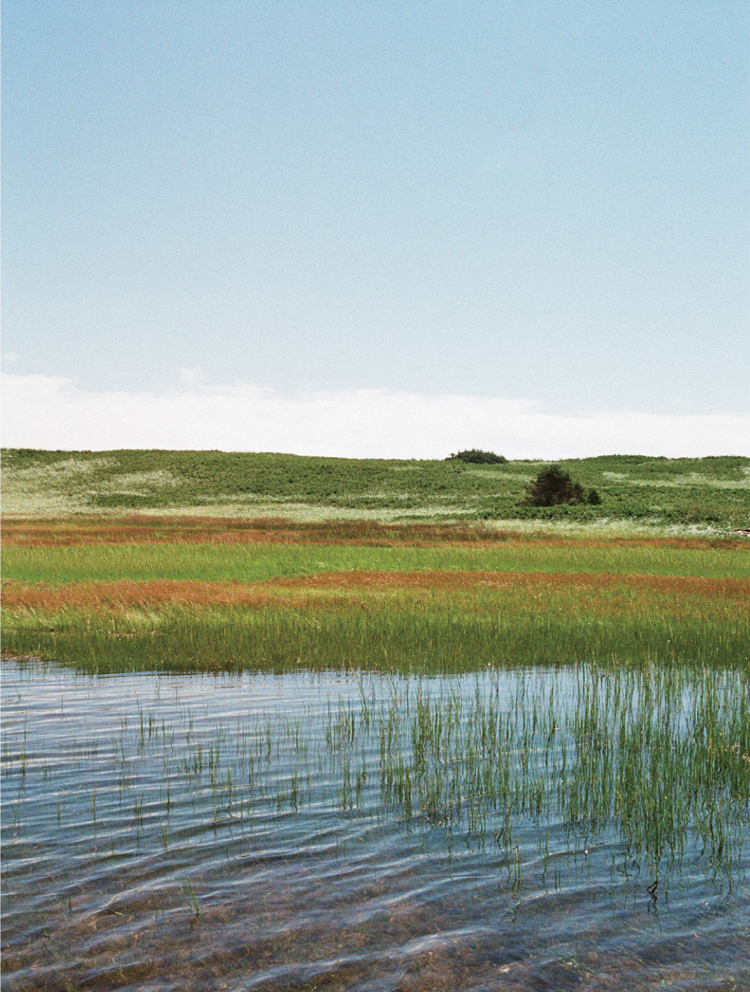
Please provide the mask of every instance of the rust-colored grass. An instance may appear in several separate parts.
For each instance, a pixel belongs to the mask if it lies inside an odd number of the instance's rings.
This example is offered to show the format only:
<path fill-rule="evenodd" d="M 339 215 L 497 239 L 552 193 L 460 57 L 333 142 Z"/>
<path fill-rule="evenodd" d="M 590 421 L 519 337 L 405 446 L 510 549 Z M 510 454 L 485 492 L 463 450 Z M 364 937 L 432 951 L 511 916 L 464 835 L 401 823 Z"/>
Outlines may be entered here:
<path fill-rule="evenodd" d="M 91 610 L 109 610 L 177 605 L 198 607 L 219 605 L 232 606 L 260 607 L 270 605 L 275 600 L 261 586 L 228 582 L 210 582 L 195 580 L 160 580 L 143 582 L 123 580 L 114 582 L 76 582 L 61 586 L 49 586 L 43 583 L 27 585 L 11 581 L 3 583 L 3 607 L 8 610 L 33 610 L 54 611 L 62 609 Z"/>
<path fill-rule="evenodd" d="M 364 588 L 393 588 L 456 591 L 483 588 L 507 588 L 511 587 L 603 589 L 617 588 L 638 589 L 675 594 L 696 594 L 725 597 L 743 600 L 750 603 L 750 582 L 744 579 L 714 579 L 699 577 L 580 573 L 576 574 L 481 571 L 430 570 L 406 572 L 363 571 L 332 572 L 311 576 L 292 577 L 274 580 L 275 585 L 294 587 L 351 589 Z"/>
<path fill-rule="evenodd" d="M 547 612 L 563 609 L 576 614 L 644 616 L 659 612 L 675 617 L 688 613 L 695 618 L 730 613 L 746 617 L 750 611 L 750 581 L 739 579 L 711 579 L 695 577 L 595 574 L 558 574 L 437 571 L 420 572 L 385 572 L 363 571 L 283 578 L 253 583 L 182 580 L 77 582 L 62 586 L 29 585 L 7 580 L 3 585 L 3 607 L 9 614 L 33 611 L 51 614 L 67 611 L 109 614 L 141 609 L 188 608 L 199 610 L 209 608 L 324 610 L 374 607 L 385 605 L 434 608 L 448 605 L 472 612 L 503 609 L 504 604 Z"/>
<path fill-rule="evenodd" d="M 3 526 L 3 542 L 10 546 L 62 546 L 94 544 L 153 543 L 313 543 L 339 544 L 351 542 L 365 544 L 469 542 L 506 540 L 511 534 L 501 532 L 482 531 L 466 526 L 420 524 L 408 525 L 388 525 L 370 521 L 330 522 L 292 522 L 283 518 L 262 518 L 150 517 L 141 515 L 121 518 L 84 518 L 76 520 L 5 520 Z"/>
<path fill-rule="evenodd" d="M 545 531 L 523 533 L 462 524 L 384 524 L 373 521 L 295 522 L 280 518 L 225 518 L 133 515 L 122 517 L 85 517 L 74 519 L 3 519 L 2 541 L 6 546 L 55 547 L 82 545 L 139 544 L 184 542 L 191 543 L 256 544 L 260 543 L 351 544 L 384 546 L 466 544 L 477 547 L 490 547 L 499 543 L 531 543 L 559 547 L 569 546 L 597 548 L 607 546 L 636 547 L 671 547 L 696 550 L 707 548 L 727 547 L 735 551 L 750 551 L 750 544 L 714 538 L 686 537 L 618 537 L 584 538 L 551 534 Z"/>

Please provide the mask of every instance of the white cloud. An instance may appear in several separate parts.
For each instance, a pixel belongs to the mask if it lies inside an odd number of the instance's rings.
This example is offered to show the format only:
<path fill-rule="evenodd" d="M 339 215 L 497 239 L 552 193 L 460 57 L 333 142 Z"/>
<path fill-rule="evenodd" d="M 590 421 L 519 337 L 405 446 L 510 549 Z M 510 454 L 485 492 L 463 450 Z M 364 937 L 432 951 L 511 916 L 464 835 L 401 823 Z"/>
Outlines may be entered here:
<path fill-rule="evenodd" d="M 606 411 L 577 415 L 554 415 L 531 401 L 456 395 L 431 396 L 381 390 L 324 391 L 292 395 L 250 385 L 206 386 L 190 369 L 178 389 L 161 393 L 88 392 L 62 376 L 2 374 L 2 436 L 4 447 L 98 450 L 124 448 L 209 449 L 286 452 L 351 457 L 443 457 L 462 448 L 477 447 L 502 453 L 508 457 L 549 459 L 619 453 L 676 456 L 750 454 L 750 415 L 672 415 Z"/>
<path fill-rule="evenodd" d="M 182 383 L 187 386 L 194 386 L 200 383 L 204 377 L 201 369 L 197 367 L 192 368 L 181 368 L 179 371 L 179 378 Z"/>

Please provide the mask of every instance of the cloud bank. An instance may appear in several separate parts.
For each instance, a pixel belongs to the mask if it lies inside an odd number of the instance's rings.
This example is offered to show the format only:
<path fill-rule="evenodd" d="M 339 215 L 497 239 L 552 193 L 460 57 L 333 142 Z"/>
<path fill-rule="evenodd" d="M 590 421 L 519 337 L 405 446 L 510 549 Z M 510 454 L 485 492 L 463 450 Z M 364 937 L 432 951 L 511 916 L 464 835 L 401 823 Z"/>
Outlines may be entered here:
<path fill-rule="evenodd" d="M 322 391 L 289 395 L 247 384 L 226 386 L 202 384 L 196 370 L 184 370 L 179 388 L 159 393 L 97 392 L 83 390 L 72 379 L 43 375 L 2 374 L 2 442 L 4 446 L 72 450 L 102 450 L 124 448 L 203 449 L 286 452 L 310 455 L 353 457 L 440 458 L 461 449 L 476 447 L 501 453 L 510 458 L 560 459 L 618 453 L 693 457 L 727 454 L 750 455 L 750 415 L 673 415 L 606 411 L 572 415 L 554 414 L 527 400 L 451 395 L 432 396 L 382 390 Z"/>

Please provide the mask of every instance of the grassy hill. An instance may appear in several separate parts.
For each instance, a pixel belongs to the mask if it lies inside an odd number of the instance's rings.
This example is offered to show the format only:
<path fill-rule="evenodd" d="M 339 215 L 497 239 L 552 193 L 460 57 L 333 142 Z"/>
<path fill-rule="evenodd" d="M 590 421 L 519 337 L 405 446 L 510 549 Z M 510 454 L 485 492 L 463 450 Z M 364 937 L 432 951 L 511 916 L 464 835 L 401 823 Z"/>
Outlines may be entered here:
<path fill-rule="evenodd" d="M 620 522 L 646 526 L 703 529 L 719 532 L 750 526 L 750 458 L 732 456 L 697 459 L 674 459 L 616 455 L 558 462 L 584 489 L 597 488 L 602 503 L 537 508 L 524 503 L 526 488 L 546 462 L 512 461 L 497 465 L 475 465 L 456 460 L 389 460 L 326 458 L 267 453 L 227 453 L 216 451 L 119 450 L 104 452 L 77 452 L 7 449 L 2 452 L 2 509 L 5 516 L 43 517 L 111 513 L 206 513 L 243 516 L 287 516 L 299 519 L 365 517 L 387 521 L 426 520 L 507 520 L 589 524 Z"/>

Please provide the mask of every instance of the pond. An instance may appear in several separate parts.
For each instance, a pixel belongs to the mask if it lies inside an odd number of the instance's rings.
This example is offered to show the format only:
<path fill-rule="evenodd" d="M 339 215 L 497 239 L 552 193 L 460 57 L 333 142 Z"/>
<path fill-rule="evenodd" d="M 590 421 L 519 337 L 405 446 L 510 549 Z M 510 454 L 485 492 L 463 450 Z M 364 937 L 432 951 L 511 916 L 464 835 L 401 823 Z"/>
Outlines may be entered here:
<path fill-rule="evenodd" d="M 738 673 L 616 672 L 581 666 L 439 677 L 332 673 L 91 676 L 30 662 L 5 661 L 2 668 L 3 987 L 8 990 L 63 989 L 171 990 L 698 989 L 750 988 L 750 887 L 747 880 L 750 816 L 749 689 Z"/>

